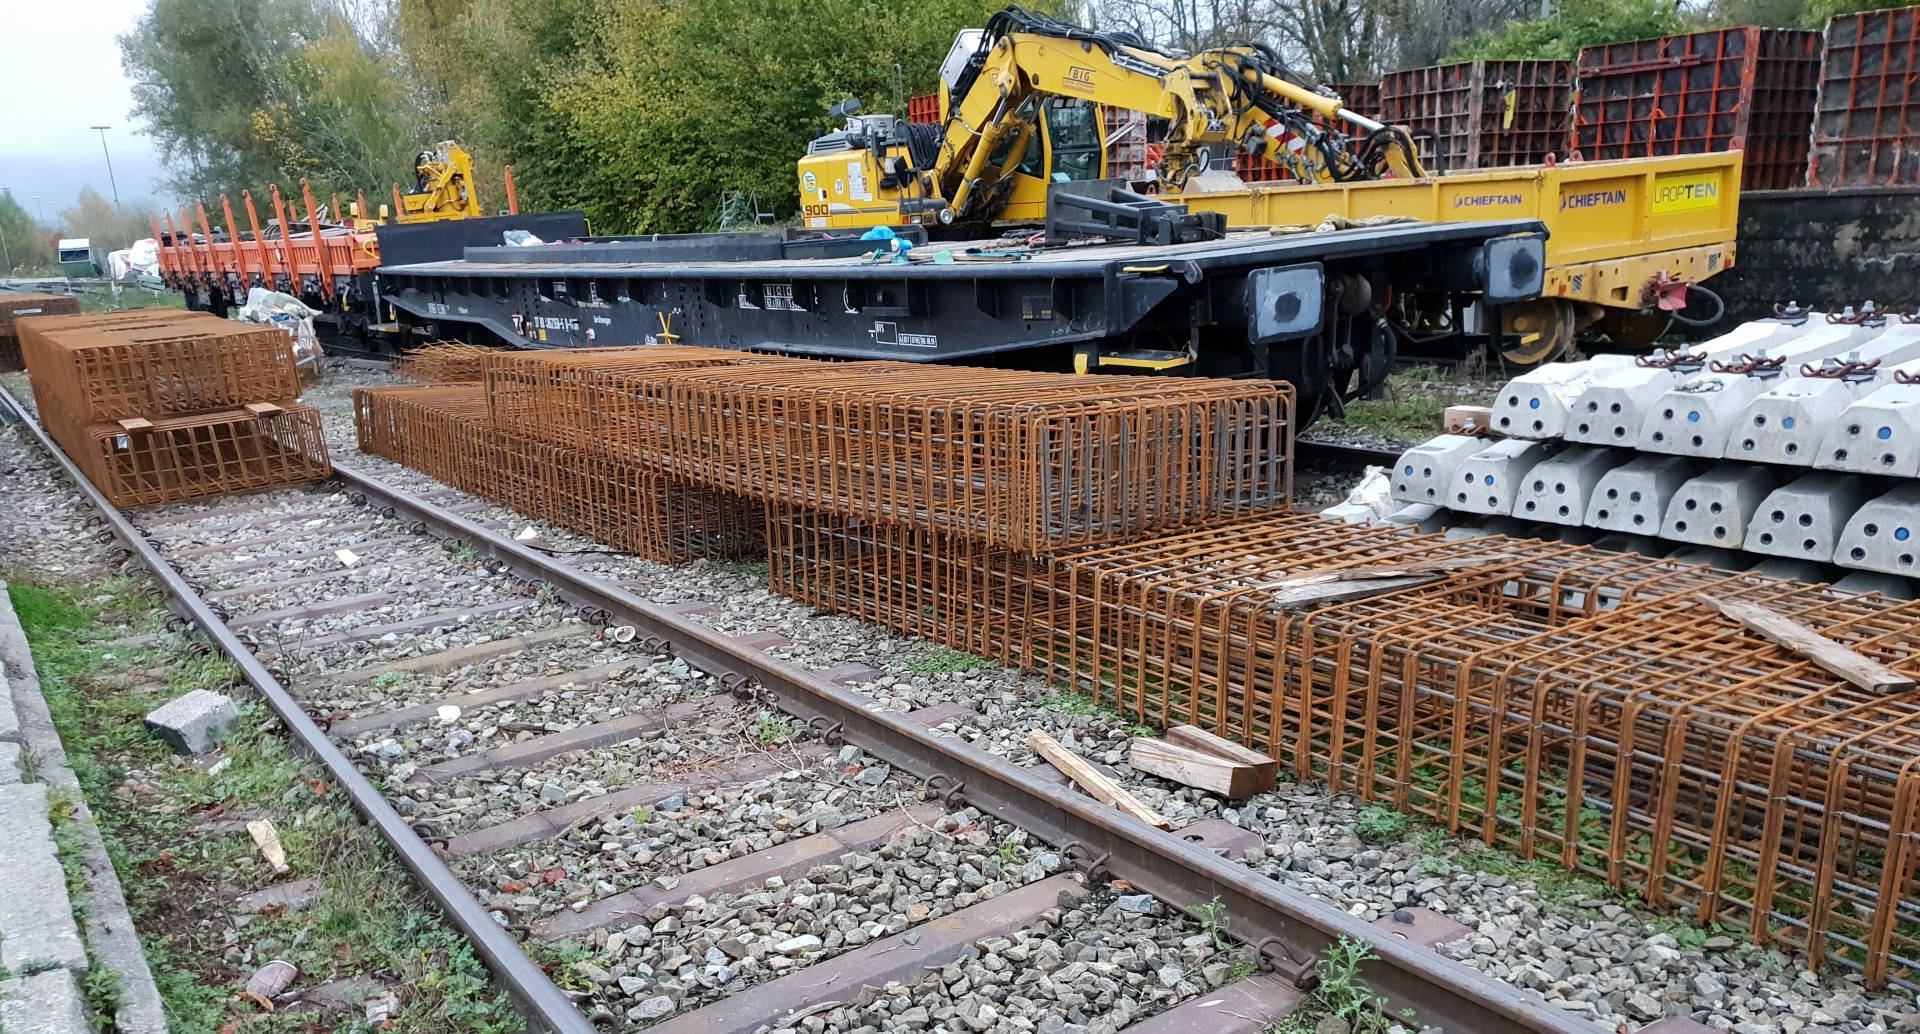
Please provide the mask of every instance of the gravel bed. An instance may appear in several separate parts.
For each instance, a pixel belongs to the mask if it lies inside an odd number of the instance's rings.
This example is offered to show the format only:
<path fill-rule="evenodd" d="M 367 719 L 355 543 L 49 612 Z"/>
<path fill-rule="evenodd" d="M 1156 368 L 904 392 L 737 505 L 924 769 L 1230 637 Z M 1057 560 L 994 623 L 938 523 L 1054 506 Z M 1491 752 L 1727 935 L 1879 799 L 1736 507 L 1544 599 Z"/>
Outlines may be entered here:
<path fill-rule="evenodd" d="M 390 710 L 435 702 L 459 703 L 463 695 L 629 659 L 645 661 L 647 656 L 602 638 L 599 629 L 575 623 L 573 635 L 502 656 L 469 663 L 444 673 L 395 673 L 374 683 L 322 683 L 306 691 L 304 700 L 318 707 L 358 718 Z M 343 677 L 353 674 L 351 669 L 334 669 L 330 674 Z"/>
<path fill-rule="evenodd" d="M 454 862 L 474 886 L 497 886 L 517 880 L 531 883 L 519 899 L 490 898 L 490 907 L 513 911 L 523 917 L 548 915 L 651 882 L 666 888 L 681 876 L 796 839 L 880 815 L 920 800 L 918 783 L 908 788 L 891 779 L 863 783 L 859 773 L 875 770 L 867 766 L 841 766 L 835 763 L 810 764 L 787 744 L 774 748 L 771 758 L 788 766 L 776 775 L 707 793 L 671 798 L 656 808 L 632 809 L 581 823 L 561 835 Z M 625 785 L 629 780 L 605 786 L 595 780 L 584 800 Z M 552 881 L 527 879 L 560 870 Z"/>
<path fill-rule="evenodd" d="M 573 618 L 573 606 L 548 604 L 529 597 L 524 608 L 481 616 L 475 620 L 450 627 L 437 627 L 423 633 L 402 635 L 391 632 L 377 639 L 315 647 L 297 641 L 275 637 L 269 629 L 253 635 L 255 652 L 264 659 L 283 663 L 295 681 L 311 681 L 335 672 L 519 636 L 549 628 Z M 466 600 L 444 600 L 438 610 L 452 610 Z"/>
<path fill-rule="evenodd" d="M 650 1020 L 719 999 L 739 988 L 790 973 L 882 937 L 901 932 L 1044 877 L 1060 864 L 1057 855 L 1013 865 L 1000 861 L 1000 844 L 1014 834 L 1011 829 L 967 813 L 939 819 L 938 827 L 910 825 L 891 842 L 870 852 L 844 854 L 838 863 L 814 867 L 804 877 L 728 895 L 654 907 L 625 929 L 597 932 L 581 946 L 592 955 L 566 963 L 567 973 L 596 1003 L 634 1022 Z M 762 821 L 796 810 L 778 807 L 778 799 L 762 803 Z M 876 1003 L 888 995 L 877 990 L 861 997 Z"/>
<path fill-rule="evenodd" d="M 744 714 L 715 701 L 715 712 L 613 744 L 576 751 L 526 767 L 510 766 L 486 769 L 436 787 L 419 780 L 405 784 L 403 797 L 394 799 L 396 810 L 432 824 L 444 834 L 459 834 L 603 794 L 639 782 L 659 782 L 707 765 L 767 749 L 751 738 Z M 412 774 L 413 767 L 442 760 L 436 756 L 408 753 L 393 754 L 388 740 L 380 740 L 363 749 L 363 755 L 391 768 L 394 782 Z M 494 746 L 531 739 L 536 733 L 497 734 Z M 457 728 L 449 736 L 476 735 Z"/>
<path fill-rule="evenodd" d="M 615 675 L 598 685 L 556 687 L 531 700 L 462 707 L 459 697 L 430 698 L 442 702 L 440 712 L 432 718 L 358 736 L 351 746 L 370 756 L 395 779 L 406 779 L 416 767 L 474 754 L 548 733 L 560 732 L 628 715 L 650 713 L 687 697 L 689 680 L 700 693 L 710 690 L 710 680 L 691 680 L 675 677 L 669 664 L 650 667 L 629 655 L 608 651 L 594 656 L 594 663 L 612 663 L 626 657 L 635 660 L 635 669 Z"/>
<path fill-rule="evenodd" d="M 1120 896 L 1104 889 L 1069 895 L 1068 903 L 1050 912 L 1032 929 L 982 940 L 961 959 L 927 972 L 915 982 L 864 990 L 850 1005 L 821 1013 L 821 1025 L 803 1025 L 803 1030 L 869 1034 L 882 1029 L 911 1029 L 929 1022 L 951 1031 L 1044 1031 L 1050 1034 L 1109 1034 L 1136 1020 L 1221 986 L 1248 969 L 1239 951 L 1221 951 L 1212 934 L 1187 917 L 1150 901 L 1144 913 L 1120 907 Z"/>

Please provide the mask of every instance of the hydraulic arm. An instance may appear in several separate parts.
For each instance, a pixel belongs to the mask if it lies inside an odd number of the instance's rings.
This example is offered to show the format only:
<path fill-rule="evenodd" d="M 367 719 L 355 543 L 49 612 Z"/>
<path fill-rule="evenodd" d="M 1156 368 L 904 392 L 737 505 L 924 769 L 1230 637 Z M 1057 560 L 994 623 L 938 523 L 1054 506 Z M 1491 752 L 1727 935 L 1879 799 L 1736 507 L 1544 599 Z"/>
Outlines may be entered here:
<path fill-rule="evenodd" d="M 990 19 L 985 31 L 964 33 L 942 71 L 942 127 L 904 126 L 885 116 L 850 117 L 846 131 L 816 140 L 801 165 L 802 209 L 821 226 L 875 225 L 908 221 L 973 224 L 1002 220 L 1057 178 L 1098 178 L 1097 160 L 1062 171 L 1057 156 L 1072 149 L 1062 133 L 1070 108 L 1117 107 L 1166 121 L 1166 134 L 1157 178 L 1176 189 L 1234 151 L 1264 155 L 1307 184 L 1425 176 L 1409 132 L 1354 113 L 1292 72 L 1274 50 L 1261 44 L 1239 44 L 1182 56 L 1158 49 L 1131 34 L 1084 30 L 1011 6 Z M 844 200 L 828 188 L 830 174 Z"/>

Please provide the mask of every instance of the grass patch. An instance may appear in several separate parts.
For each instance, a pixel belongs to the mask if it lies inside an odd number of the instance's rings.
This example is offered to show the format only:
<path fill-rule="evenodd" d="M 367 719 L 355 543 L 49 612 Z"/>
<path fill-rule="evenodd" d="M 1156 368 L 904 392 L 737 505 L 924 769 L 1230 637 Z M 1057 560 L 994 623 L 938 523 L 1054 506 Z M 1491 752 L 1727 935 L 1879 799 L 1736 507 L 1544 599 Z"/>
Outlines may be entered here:
<path fill-rule="evenodd" d="M 1412 1020 L 1411 1009 L 1397 1018 L 1387 1011 L 1387 999 L 1379 995 L 1358 973 L 1362 964 L 1379 958 L 1362 942 L 1342 937 L 1322 954 L 1316 967 L 1321 984 L 1303 999 L 1298 1009 L 1279 1024 L 1269 1029 L 1269 1034 L 1314 1034 L 1320 1024 L 1331 1018 L 1345 1021 L 1345 1029 L 1355 1034 L 1382 1034 L 1398 1024 L 1400 1019 Z"/>
<path fill-rule="evenodd" d="M 1118 719 L 1119 715 L 1115 710 L 1097 702 L 1091 694 L 1074 691 L 1063 691 L 1054 693 L 1040 700 L 1038 705 L 1041 709 L 1071 716 L 1085 716 Z"/>
<path fill-rule="evenodd" d="M 1409 817 L 1383 804 L 1371 804 L 1361 809 L 1353 822 L 1354 833 L 1363 841 L 1374 844 L 1384 844 L 1396 842 L 1404 836 L 1410 824 Z"/>
<path fill-rule="evenodd" d="M 254 1034 L 316 1030 L 365 1031 L 360 1014 L 263 1016 L 231 995 L 253 970 L 270 959 L 285 959 L 302 969 L 298 987 L 360 976 L 392 988 L 402 1000 L 398 1029 L 425 1032 L 508 1032 L 522 1026 L 461 935 L 451 928 L 318 768 L 290 753 L 277 719 L 261 705 L 244 703 L 224 750 L 231 761 L 217 777 L 180 763 L 142 725 L 146 712 L 194 687 L 232 691 L 238 674 L 227 660 L 184 645 L 135 649 L 108 647 L 104 642 L 161 620 L 136 579 L 81 586 L 54 586 L 16 582 L 8 590 L 31 644 L 50 710 L 121 882 L 174 1032 L 214 1034 L 240 1018 Z M 243 822 L 254 817 L 274 820 L 295 873 L 321 879 L 312 905 L 299 911 L 267 911 L 235 931 L 230 917 L 237 895 L 293 878 L 275 876 L 257 856 Z M 53 799 L 50 808 L 63 864 L 79 861 L 71 800 Z M 111 1012 L 120 990 L 105 974 L 85 988 L 96 1012 Z"/>
<path fill-rule="evenodd" d="M 1346 403 L 1343 427 L 1391 440 L 1423 440 L 1441 432 L 1445 410 L 1452 405 L 1488 403 L 1498 386 L 1494 383 L 1477 383 L 1468 371 L 1443 371 L 1430 363 L 1401 369 L 1389 375 L 1380 399 L 1361 399 Z"/>
<path fill-rule="evenodd" d="M 962 673 L 987 666 L 988 662 L 984 659 L 966 652 L 958 651 L 945 647 L 937 647 L 925 655 L 908 660 L 904 666 L 909 674 L 925 676 Z"/>

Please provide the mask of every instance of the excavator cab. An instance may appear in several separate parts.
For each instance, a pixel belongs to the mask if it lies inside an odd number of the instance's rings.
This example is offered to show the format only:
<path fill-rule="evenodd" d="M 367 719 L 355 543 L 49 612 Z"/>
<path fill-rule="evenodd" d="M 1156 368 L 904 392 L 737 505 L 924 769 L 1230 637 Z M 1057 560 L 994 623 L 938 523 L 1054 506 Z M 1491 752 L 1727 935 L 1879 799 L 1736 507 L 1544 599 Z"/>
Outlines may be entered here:
<path fill-rule="evenodd" d="M 1106 177 L 1106 156 L 1101 132 L 1099 107 L 1088 100 L 1069 97 L 1050 97 L 1043 100 L 1030 99 L 1028 104 L 1037 104 L 1037 131 L 1029 136 L 1025 156 L 1015 168 L 1002 212 L 1001 220 L 1045 222 L 1049 183 L 1096 180 Z"/>

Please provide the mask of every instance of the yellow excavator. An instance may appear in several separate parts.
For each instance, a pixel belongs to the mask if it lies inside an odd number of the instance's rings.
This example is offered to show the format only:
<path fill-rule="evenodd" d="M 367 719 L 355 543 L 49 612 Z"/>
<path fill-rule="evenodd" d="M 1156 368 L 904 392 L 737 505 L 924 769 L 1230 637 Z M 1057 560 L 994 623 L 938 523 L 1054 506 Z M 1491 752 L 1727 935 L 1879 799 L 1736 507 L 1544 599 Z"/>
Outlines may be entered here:
<path fill-rule="evenodd" d="M 1140 112 L 1166 129 L 1152 188 L 1160 198 L 1241 227 L 1318 225 L 1327 219 L 1411 218 L 1433 222 L 1528 218 L 1548 226 L 1546 292 L 1535 301 L 1501 307 L 1505 359 L 1524 365 L 1568 354 L 1577 330 L 1601 320 L 1617 342 L 1649 342 L 1661 334 L 1693 288 L 1734 264 L 1741 155 L 1737 152 L 1477 170 L 1435 175 L 1422 165 L 1415 142 L 1422 130 L 1384 124 L 1347 108 L 1260 44 L 1241 44 L 1178 56 L 1130 34 L 1083 29 L 1011 5 L 978 30 L 962 31 L 940 69 L 939 125 L 906 124 L 890 115 L 860 115 L 858 101 L 843 101 L 831 110 L 845 127 L 813 140 L 797 168 L 802 217 L 809 229 L 838 230 L 920 225 L 933 234 L 975 236 L 1009 226 L 1044 223 L 1061 184 L 1108 177 L 1110 148 L 1102 133 L 1101 108 Z M 1458 332 L 1459 313 L 1414 310 L 1418 299 L 1398 299 L 1387 317 L 1414 337 Z M 1235 155 L 1259 155 L 1282 167 L 1290 181 L 1246 185 L 1225 169 Z"/>
<path fill-rule="evenodd" d="M 1264 155 L 1304 182 L 1329 183 L 1426 176 L 1410 131 L 1361 116 L 1293 73 L 1275 51 L 1259 43 L 1217 48 L 1182 57 L 1151 46 L 1134 34 L 1088 31 L 1012 6 L 990 18 L 985 29 L 962 32 L 941 68 L 941 127 L 897 123 L 889 116 L 858 116 L 858 102 L 841 102 L 833 115 L 848 118 L 847 129 L 814 140 L 799 167 L 803 215 L 810 227 L 831 229 L 919 223 L 976 230 L 992 224 L 1044 220 L 1050 182 L 1101 179 L 1107 170 L 1096 105 L 1127 109 L 1166 121 L 1167 131 L 1157 176 L 1160 183 L 1176 190 L 1234 151 Z M 1357 137 L 1333 127 L 1353 126 Z"/>
<path fill-rule="evenodd" d="M 349 203 L 348 211 L 354 230 L 368 232 L 390 219 L 399 225 L 482 217 L 484 213 L 473 183 L 472 155 L 455 141 L 443 141 L 416 154 L 414 188 L 403 194 L 397 183 L 393 187 L 393 206 L 379 205 L 377 212 L 368 210 L 363 198 Z M 514 194 L 510 168 L 506 172 L 509 198 Z"/>

